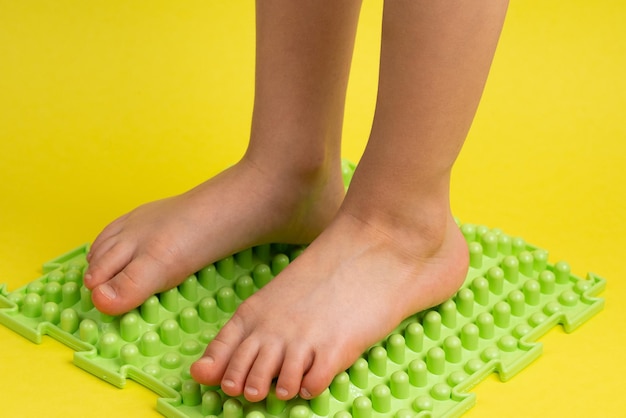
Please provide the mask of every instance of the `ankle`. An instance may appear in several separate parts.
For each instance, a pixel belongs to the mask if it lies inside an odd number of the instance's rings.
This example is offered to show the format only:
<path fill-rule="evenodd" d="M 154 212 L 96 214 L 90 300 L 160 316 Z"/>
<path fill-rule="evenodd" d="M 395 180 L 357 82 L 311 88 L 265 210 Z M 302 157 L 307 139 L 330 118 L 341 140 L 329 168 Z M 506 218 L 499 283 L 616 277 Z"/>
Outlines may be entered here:
<path fill-rule="evenodd" d="M 274 185 L 283 190 L 276 190 L 277 193 L 292 202 L 309 201 L 312 205 L 316 199 L 320 199 L 330 193 L 340 202 L 343 198 L 344 190 L 340 159 L 334 160 L 327 158 L 311 158 L 301 164 L 297 161 L 293 161 L 284 156 L 271 157 L 262 156 L 246 153 L 240 163 L 257 173 L 267 184 Z"/>
<path fill-rule="evenodd" d="M 295 244 L 304 244 L 309 243 L 320 234 L 333 219 L 344 197 L 344 189 L 340 166 L 336 170 L 327 165 L 313 169 L 309 167 L 292 169 L 279 160 L 275 161 L 254 158 L 247 153 L 233 168 L 236 172 L 243 173 L 248 189 L 263 207 L 258 209 L 266 213 L 264 222 L 268 233 L 262 237 L 263 242 L 279 242 Z"/>
<path fill-rule="evenodd" d="M 355 204 L 347 196 L 341 211 L 358 220 L 365 225 L 381 232 L 404 247 L 410 253 L 428 257 L 438 253 L 450 236 L 451 228 L 457 228 L 447 203 L 422 201 L 411 208 L 405 208 L 392 202 L 388 204 L 384 202 L 373 199 L 366 204 Z"/>
<path fill-rule="evenodd" d="M 305 153 L 301 153 L 298 149 L 287 149 L 283 147 L 278 149 L 270 149 L 264 146 L 254 146 L 252 142 L 241 161 L 251 165 L 264 174 L 279 180 L 289 179 L 300 183 L 305 187 L 309 185 L 314 186 L 328 181 L 334 177 L 341 178 L 341 160 L 339 151 L 332 150 L 325 146 L 317 147 L 308 147 Z"/>

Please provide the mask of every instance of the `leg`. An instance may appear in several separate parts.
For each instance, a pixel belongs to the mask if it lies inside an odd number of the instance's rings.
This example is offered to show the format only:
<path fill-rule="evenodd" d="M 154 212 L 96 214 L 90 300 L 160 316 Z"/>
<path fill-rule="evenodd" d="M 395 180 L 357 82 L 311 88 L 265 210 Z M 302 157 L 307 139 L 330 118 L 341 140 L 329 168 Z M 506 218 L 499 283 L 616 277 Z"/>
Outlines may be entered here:
<path fill-rule="evenodd" d="M 344 196 L 340 166 L 340 142 L 346 89 L 359 9 L 359 2 L 342 2 L 339 6 L 317 1 L 295 3 L 263 0 L 259 9 L 255 100 L 249 148 L 240 163 L 182 195 L 142 206 L 110 224 L 96 239 L 88 257 L 90 265 L 85 275 L 85 285 L 91 289 L 95 307 L 109 314 L 118 314 L 136 307 L 152 294 L 171 288 L 207 264 L 245 248 L 266 242 L 307 243 L 317 236 L 333 218 Z"/>
<path fill-rule="evenodd" d="M 405 317 L 443 301 L 459 288 L 467 272 L 468 254 L 466 244 L 452 218 L 449 201 L 450 171 L 470 126 L 483 89 L 505 15 L 506 1 L 474 2 L 404 1 L 394 0 L 385 3 L 379 93 L 374 123 L 368 145 L 343 204 L 333 221 L 306 251 L 269 284 L 244 302 L 207 349 L 205 357 L 192 366 L 192 374 L 200 383 L 219 384 L 228 395 L 243 395 L 253 401 L 263 398 L 273 377 L 278 376 L 276 395 L 286 400 L 297 393 L 306 398 L 316 396 L 328 385 L 335 374 L 345 369 L 369 346 L 386 335 Z"/>

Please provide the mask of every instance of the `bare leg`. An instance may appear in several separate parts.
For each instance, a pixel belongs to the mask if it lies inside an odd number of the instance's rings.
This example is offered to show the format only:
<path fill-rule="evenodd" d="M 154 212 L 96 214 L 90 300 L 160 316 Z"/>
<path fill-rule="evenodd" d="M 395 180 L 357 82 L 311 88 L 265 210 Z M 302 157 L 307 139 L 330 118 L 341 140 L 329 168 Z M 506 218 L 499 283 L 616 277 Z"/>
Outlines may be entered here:
<path fill-rule="evenodd" d="M 456 291 L 465 277 L 468 263 L 467 246 L 452 218 L 449 201 L 450 172 L 473 119 L 488 73 L 506 11 L 507 0 L 483 2 L 449 2 L 426 0 L 395 0 L 385 2 L 379 92 L 374 123 L 368 145 L 343 204 L 332 223 L 303 253 L 269 284 L 244 302 L 232 318 L 209 345 L 203 358 L 192 366 L 192 374 L 199 382 L 213 385 L 220 384 L 226 393 L 234 396 L 242 394 L 251 401 L 263 399 L 273 378 L 278 377 L 276 395 L 286 400 L 298 394 L 308 399 L 321 393 L 335 375 L 348 367 L 369 346 L 386 335 L 405 317 L 443 301 Z"/>
<path fill-rule="evenodd" d="M 333 218 L 344 196 L 340 165 L 340 142 L 346 89 L 360 2 L 299 2 L 262 0 L 258 15 L 257 56 L 255 102 L 249 147 L 243 159 L 233 167 L 182 195 L 144 205 L 111 223 L 95 240 L 88 258 L 90 264 L 85 276 L 85 285 L 93 290 L 92 297 L 96 308 L 110 314 L 118 314 L 136 307 L 152 294 L 171 288 L 205 265 L 245 248 L 265 242 L 308 243 L 320 233 Z"/>

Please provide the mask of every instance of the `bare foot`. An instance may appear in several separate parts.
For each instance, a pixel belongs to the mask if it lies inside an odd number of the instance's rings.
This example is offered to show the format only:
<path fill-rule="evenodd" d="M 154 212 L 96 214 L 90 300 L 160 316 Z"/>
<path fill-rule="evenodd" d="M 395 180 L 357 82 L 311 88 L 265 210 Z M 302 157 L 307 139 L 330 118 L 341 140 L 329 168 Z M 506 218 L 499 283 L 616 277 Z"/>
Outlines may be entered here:
<path fill-rule="evenodd" d="M 169 289 L 179 284 L 190 275 L 210 263 L 251 246 L 267 242 L 308 243 L 320 233 L 333 218 L 343 198 L 344 193 L 340 170 L 333 172 L 323 170 L 286 176 L 273 172 L 267 172 L 245 159 L 208 181 L 182 195 L 146 204 L 112 222 L 95 240 L 88 255 L 89 267 L 85 275 L 85 285 L 92 290 L 93 303 L 100 311 L 113 315 L 125 312 L 141 304 L 152 294 Z"/>
<path fill-rule="evenodd" d="M 209 385 L 220 385 L 225 393 L 232 396 L 244 395 L 249 401 L 256 402 L 266 397 L 273 379 L 277 376 L 276 397 L 286 400 L 298 395 L 308 399 L 319 395 L 330 383 L 336 374 L 346 369 L 372 344 L 383 338 L 407 316 L 447 300 L 460 286 L 466 275 L 468 264 L 468 253 L 465 241 L 451 216 L 445 216 L 440 233 L 426 238 L 423 230 L 407 228 L 397 229 L 391 224 L 383 225 L 359 218 L 342 208 L 333 222 L 316 240 L 275 279 L 244 302 L 207 348 L 203 358 L 192 365 L 191 374 L 198 382 Z"/>

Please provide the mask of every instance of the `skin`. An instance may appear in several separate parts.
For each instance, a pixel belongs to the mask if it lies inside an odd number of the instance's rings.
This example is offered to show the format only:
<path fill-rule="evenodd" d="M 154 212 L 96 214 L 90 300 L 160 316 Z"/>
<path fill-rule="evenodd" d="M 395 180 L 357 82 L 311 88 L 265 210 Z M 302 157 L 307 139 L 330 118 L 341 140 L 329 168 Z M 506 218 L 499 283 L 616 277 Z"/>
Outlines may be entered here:
<path fill-rule="evenodd" d="M 452 218 L 449 199 L 450 174 L 478 106 L 506 12 L 507 1 L 451 2 L 424 0 L 387 0 L 384 9 L 379 91 L 371 135 L 348 192 L 344 199 L 340 171 L 340 136 L 348 74 L 360 4 L 356 2 L 293 2 L 281 0 L 257 3 L 257 58 L 255 104 L 249 148 L 242 160 L 232 168 L 183 195 L 142 206 L 110 224 L 93 243 L 85 279 L 97 308 L 114 315 L 139 306 L 149 295 L 172 287 L 205 265 L 249 246 L 272 241 L 295 243 L 314 242 L 273 281 L 243 302 L 190 371 L 199 383 L 221 386 L 225 393 L 255 401 L 265 398 L 275 377 L 277 398 L 313 397 L 321 393 L 337 373 L 347 368 L 368 346 L 382 338 L 405 317 L 446 300 L 460 287 L 468 268 L 467 246 Z M 219 195 L 222 204 L 213 205 Z"/>

